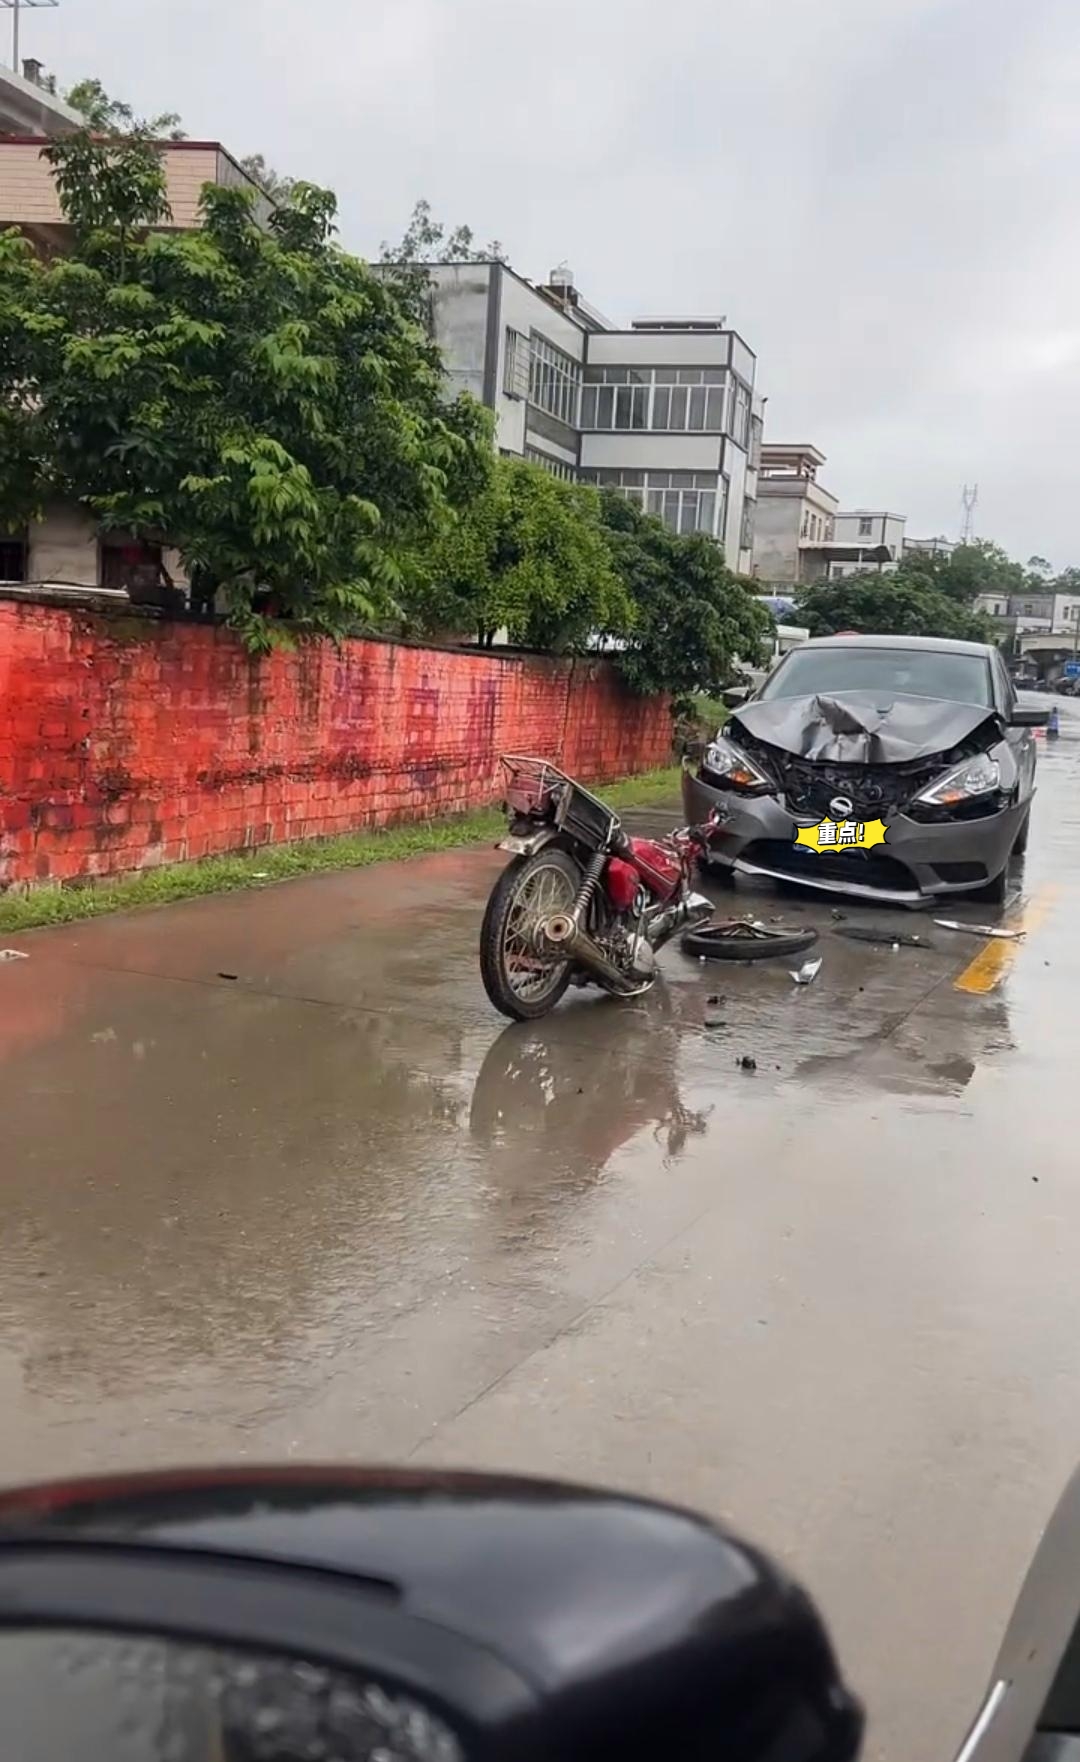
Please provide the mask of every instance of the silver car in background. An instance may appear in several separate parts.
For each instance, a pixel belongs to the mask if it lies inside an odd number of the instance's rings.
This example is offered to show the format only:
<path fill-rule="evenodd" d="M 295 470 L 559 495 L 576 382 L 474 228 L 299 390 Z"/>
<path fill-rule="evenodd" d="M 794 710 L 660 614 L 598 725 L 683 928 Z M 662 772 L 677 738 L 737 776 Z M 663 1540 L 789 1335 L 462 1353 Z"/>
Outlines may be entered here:
<path fill-rule="evenodd" d="M 710 843 L 709 866 L 718 876 L 763 876 L 890 903 L 912 905 L 944 894 L 1003 900 L 1010 857 L 1025 848 L 1037 764 L 1033 728 L 1047 723 L 1048 711 L 1021 706 L 1000 654 L 992 645 L 929 638 L 852 635 L 814 640 L 789 653 L 756 692 L 737 709 L 695 768 L 683 768 L 684 812 L 689 824 L 703 824 L 714 811 L 719 817 Z M 815 850 L 797 841 L 799 832 L 828 819 L 837 822 L 884 821 L 886 840 L 870 849 Z"/>

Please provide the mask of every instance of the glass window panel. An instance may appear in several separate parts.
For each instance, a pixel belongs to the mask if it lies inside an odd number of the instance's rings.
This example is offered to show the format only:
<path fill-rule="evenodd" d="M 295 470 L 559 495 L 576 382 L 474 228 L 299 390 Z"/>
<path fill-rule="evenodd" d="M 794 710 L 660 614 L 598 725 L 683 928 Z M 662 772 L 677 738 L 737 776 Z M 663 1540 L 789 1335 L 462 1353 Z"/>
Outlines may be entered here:
<path fill-rule="evenodd" d="M 707 368 L 703 370 L 703 382 L 707 385 L 723 385 L 726 381 L 726 370 L 723 368 Z"/>
<path fill-rule="evenodd" d="M 605 386 L 598 389 L 595 423 L 598 428 L 605 429 L 610 429 L 613 421 L 614 401 L 614 387 Z"/>
<path fill-rule="evenodd" d="M 582 389 L 581 412 L 581 427 L 586 428 L 596 427 L 597 411 L 597 401 L 599 388 L 594 385 L 587 385 Z"/>
<path fill-rule="evenodd" d="M 627 500 L 633 503 L 640 508 L 643 506 L 645 494 L 644 490 L 640 487 L 632 488 L 625 489 L 624 493 Z"/>
<path fill-rule="evenodd" d="M 627 370 L 624 368 L 612 368 L 606 369 L 605 374 L 606 383 L 611 384 L 627 384 Z"/>
<path fill-rule="evenodd" d="M 678 372 L 678 384 L 685 386 L 693 386 L 700 385 L 701 381 L 701 369 L 680 369 Z"/>
<path fill-rule="evenodd" d="M 673 530 L 678 531 L 680 492 L 672 490 L 664 491 L 663 503 L 664 507 L 664 520 Z"/>
<path fill-rule="evenodd" d="M 646 495 L 646 509 L 649 514 L 663 519 L 664 495 L 663 490 L 650 488 Z"/>
<path fill-rule="evenodd" d="M 634 429 L 644 430 L 648 423 L 649 386 L 640 384 L 632 387 L 632 402 L 631 425 Z"/>
<path fill-rule="evenodd" d="M 711 533 L 714 527 L 716 498 L 714 491 L 701 491 L 698 499 L 699 507 L 697 529 L 703 531 Z"/>
<path fill-rule="evenodd" d="M 670 476 L 670 486 L 677 488 L 696 488 L 697 473 L 688 471 L 671 471 Z"/>
<path fill-rule="evenodd" d="M 678 526 L 678 531 L 685 535 L 693 532 L 696 528 L 697 496 L 692 492 L 684 492 L 681 497 L 681 502 Z"/>
<path fill-rule="evenodd" d="M 706 425 L 708 429 L 722 432 L 724 428 L 724 413 L 725 393 L 723 388 L 712 387 L 707 390 L 706 398 L 707 402 Z"/>
<path fill-rule="evenodd" d="M 652 427 L 657 430 L 666 430 L 669 425 L 671 395 L 669 387 L 658 385 L 653 394 L 653 404 Z"/>
<path fill-rule="evenodd" d="M 621 431 L 630 428 L 631 410 L 631 392 L 629 386 L 620 386 L 616 392 L 615 415 L 615 427 Z"/>
<path fill-rule="evenodd" d="M 671 395 L 671 412 L 670 429 L 680 431 L 685 430 L 687 423 L 687 398 L 688 394 L 685 388 L 679 387 L 672 390 Z"/>
<path fill-rule="evenodd" d="M 583 379 L 585 384 L 596 384 L 601 383 L 603 379 L 604 369 L 599 367 L 591 366 L 586 366 L 583 371 Z"/>
<path fill-rule="evenodd" d="M 653 376 L 656 384 L 671 385 L 678 383 L 678 377 L 677 370 L 673 368 L 658 367 L 653 370 Z"/>
<path fill-rule="evenodd" d="M 671 487 L 671 472 L 651 470 L 648 474 L 647 480 L 650 487 L 663 489 Z"/>
<path fill-rule="evenodd" d="M 645 475 L 643 471 L 639 470 L 632 470 L 624 469 L 621 473 L 621 481 L 626 485 L 630 485 L 640 487 L 645 483 Z"/>
<path fill-rule="evenodd" d="M 691 431 L 701 431 L 705 428 L 706 405 L 707 395 L 705 387 L 698 387 L 691 388 L 689 402 L 689 417 L 688 426 Z"/>
<path fill-rule="evenodd" d="M 722 541 L 725 535 L 728 501 L 728 481 L 727 477 L 722 477 L 720 483 L 720 492 L 719 514 L 716 531 L 717 538 Z"/>

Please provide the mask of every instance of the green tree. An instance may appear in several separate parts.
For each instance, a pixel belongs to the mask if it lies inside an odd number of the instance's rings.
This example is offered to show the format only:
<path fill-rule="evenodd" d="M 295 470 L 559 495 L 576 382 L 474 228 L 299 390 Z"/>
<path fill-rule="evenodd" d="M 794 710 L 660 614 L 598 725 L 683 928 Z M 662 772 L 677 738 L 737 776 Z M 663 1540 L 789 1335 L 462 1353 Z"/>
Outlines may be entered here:
<path fill-rule="evenodd" d="M 137 121 L 132 106 L 110 97 L 99 80 L 91 78 L 77 82 L 64 95 L 67 103 L 85 117 L 87 127 L 95 133 L 112 135 L 138 133 L 155 138 L 165 138 L 178 141 L 186 138 L 178 113 L 166 112 L 144 121 Z"/>
<path fill-rule="evenodd" d="M 867 572 L 798 588 L 797 619 L 815 638 L 853 630 L 861 633 L 933 636 L 981 641 L 991 640 L 989 622 L 939 589 L 932 576 L 899 569 L 892 573 Z"/>
<path fill-rule="evenodd" d="M 727 567 L 719 546 L 705 534 L 680 536 L 610 490 L 602 498 L 602 514 L 616 570 L 631 604 L 632 618 L 618 663 L 629 684 L 641 694 L 669 692 L 678 710 L 695 693 L 715 694 L 730 682 L 736 659 L 753 666 L 763 660 L 763 643 L 774 626 L 770 612 Z"/>
<path fill-rule="evenodd" d="M 562 482 L 532 464 L 512 459 L 492 459 L 486 484 L 437 542 L 414 560 L 408 603 L 411 625 L 424 634 L 469 635 L 489 646 L 504 628 L 511 641 L 522 646 L 558 652 L 584 649 L 595 637 L 622 634 L 632 621 L 629 603 L 613 568 L 594 489 Z"/>
<path fill-rule="evenodd" d="M 260 152 L 243 157 L 239 162 L 246 174 L 277 204 L 287 204 L 296 185 L 296 180 L 288 176 L 279 173 L 269 164 Z"/>
<path fill-rule="evenodd" d="M 428 330 L 432 327 L 431 283 L 424 265 L 442 261 L 455 262 L 507 261 L 501 241 L 493 240 L 485 248 L 477 248 L 471 227 L 462 224 L 450 229 L 434 217 L 429 203 L 421 198 L 416 203 L 402 239 L 396 244 L 383 241 L 380 250 L 380 260 L 400 299 L 412 316 Z"/>
<path fill-rule="evenodd" d="M 80 230 L 82 248 L 90 248 L 93 234 L 102 233 L 116 241 L 119 280 L 125 279 L 131 239 L 171 219 L 160 145 L 139 126 L 124 134 L 101 136 L 86 129 L 53 139 L 42 150 L 42 157 L 50 164 L 64 216 Z"/>
<path fill-rule="evenodd" d="M 991 592 L 1005 595 L 1021 592 L 1027 584 L 1027 575 L 1022 565 L 1010 559 L 1002 548 L 989 540 L 976 540 L 970 544 L 957 546 L 950 554 L 908 553 L 902 560 L 896 573 L 901 580 L 910 579 L 917 584 L 928 582 L 952 600 L 969 606 L 978 593 Z"/>
<path fill-rule="evenodd" d="M 147 208 L 141 170 L 124 191 L 104 186 L 101 165 L 84 139 L 59 166 L 64 212 L 80 220 L 76 247 L 68 257 L 39 262 L 18 234 L 0 234 L 0 501 L 8 520 L 25 519 L 49 497 L 77 501 L 104 525 L 172 543 L 206 592 L 223 590 L 234 622 L 256 648 L 284 637 L 276 615 L 294 632 L 338 635 L 393 614 L 403 561 L 484 483 L 491 462 L 488 414 L 470 400 L 446 401 L 441 359 L 378 276 L 331 244 L 334 197 L 302 184 L 266 231 L 256 224 L 246 191 L 206 186 L 201 230 L 173 233 L 135 231 Z"/>

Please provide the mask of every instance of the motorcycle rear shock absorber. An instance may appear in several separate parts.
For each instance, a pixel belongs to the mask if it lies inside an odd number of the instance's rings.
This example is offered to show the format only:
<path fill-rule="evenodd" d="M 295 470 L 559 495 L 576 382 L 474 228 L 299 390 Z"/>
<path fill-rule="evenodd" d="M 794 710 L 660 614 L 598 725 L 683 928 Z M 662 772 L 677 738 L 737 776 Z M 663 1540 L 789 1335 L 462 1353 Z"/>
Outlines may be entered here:
<path fill-rule="evenodd" d="M 586 923 L 589 907 L 600 883 L 607 861 L 607 852 L 601 851 L 594 854 L 587 866 L 570 914 L 576 925 L 580 927 Z"/>

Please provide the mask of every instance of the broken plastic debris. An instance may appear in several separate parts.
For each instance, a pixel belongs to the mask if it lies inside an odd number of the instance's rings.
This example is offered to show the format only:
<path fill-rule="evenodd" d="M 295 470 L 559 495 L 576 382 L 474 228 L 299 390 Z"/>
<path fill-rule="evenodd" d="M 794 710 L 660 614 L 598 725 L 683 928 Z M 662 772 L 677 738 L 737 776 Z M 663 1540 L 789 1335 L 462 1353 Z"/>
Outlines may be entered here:
<path fill-rule="evenodd" d="M 807 985 L 813 982 L 821 968 L 823 961 L 821 956 L 816 959 L 807 961 L 797 970 L 791 970 L 791 977 L 797 985 Z"/>
<path fill-rule="evenodd" d="M 707 997 L 704 1012 L 704 1026 L 712 1028 L 724 1025 L 724 1017 L 722 1013 L 723 999 L 720 994 L 712 994 Z"/>
<path fill-rule="evenodd" d="M 27 952 L 9 948 L 0 949 L 0 961 L 12 961 L 20 959 L 26 959 L 30 957 Z"/>
<path fill-rule="evenodd" d="M 742 1055 L 737 1061 L 740 1069 L 749 1072 L 755 1072 L 757 1068 L 757 1063 L 755 1058 L 751 1055 Z"/>
<path fill-rule="evenodd" d="M 954 920 L 934 919 L 934 923 L 944 928 L 989 938 L 1008 939 L 1022 939 L 1026 933 L 1023 929 L 1011 929 L 988 925 L 971 924 Z"/>

